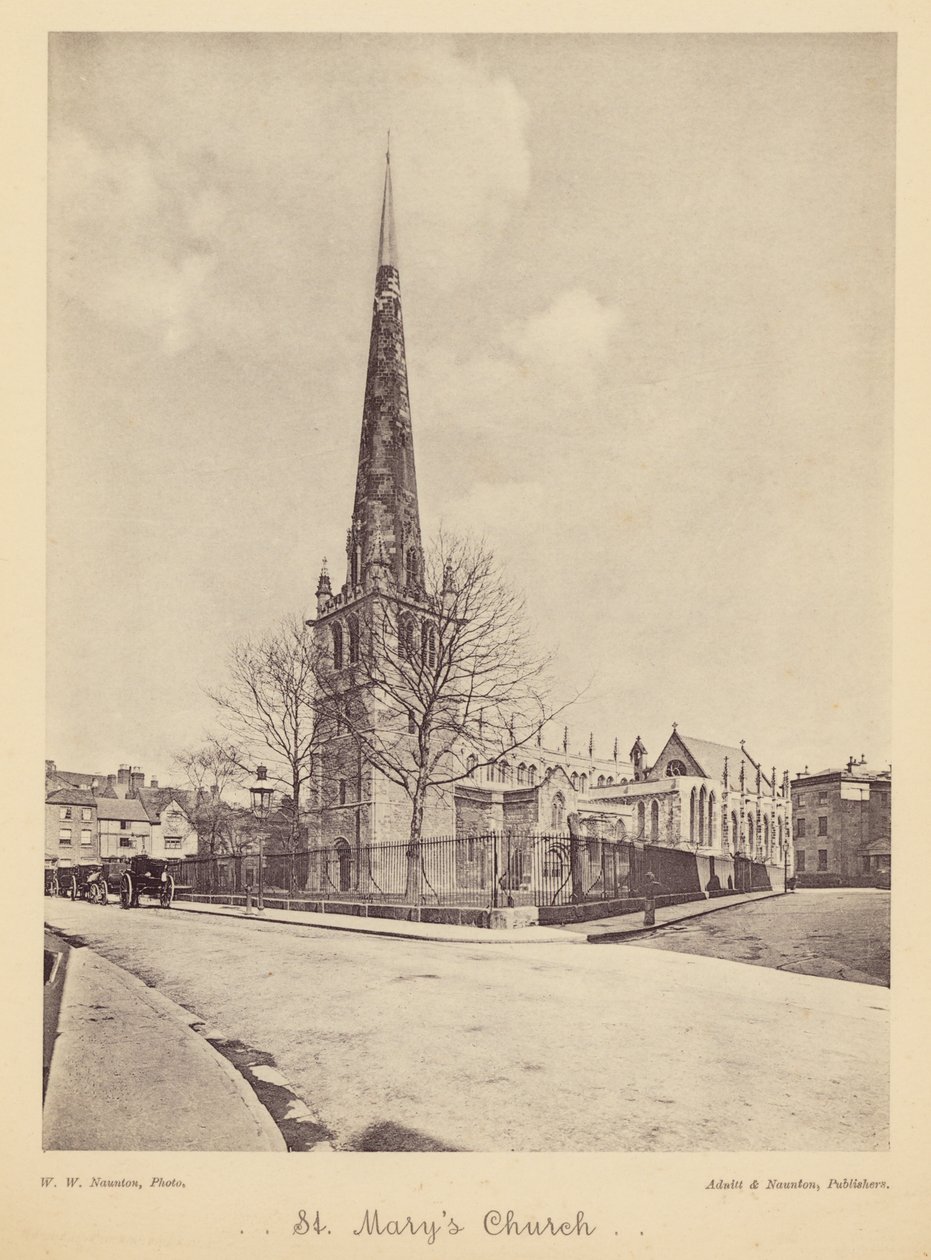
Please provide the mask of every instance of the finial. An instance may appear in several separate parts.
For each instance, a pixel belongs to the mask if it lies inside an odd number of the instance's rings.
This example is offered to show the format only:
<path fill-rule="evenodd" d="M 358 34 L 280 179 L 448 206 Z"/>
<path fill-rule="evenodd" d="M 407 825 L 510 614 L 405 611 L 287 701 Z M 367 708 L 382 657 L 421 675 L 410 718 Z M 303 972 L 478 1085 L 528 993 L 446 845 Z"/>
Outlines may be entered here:
<path fill-rule="evenodd" d="M 673 731 L 677 731 L 677 725 L 678 725 L 676 721 L 672 721 L 672 727 Z"/>

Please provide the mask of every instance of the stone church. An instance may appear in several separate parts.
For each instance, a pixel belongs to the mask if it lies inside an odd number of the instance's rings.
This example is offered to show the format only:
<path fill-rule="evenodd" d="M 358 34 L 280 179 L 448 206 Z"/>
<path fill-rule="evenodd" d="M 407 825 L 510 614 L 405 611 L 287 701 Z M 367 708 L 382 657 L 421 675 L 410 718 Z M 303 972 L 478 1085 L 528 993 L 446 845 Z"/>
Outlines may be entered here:
<path fill-rule="evenodd" d="M 418 502 L 389 156 L 386 164 L 374 300 L 354 503 L 347 534 L 346 579 L 335 592 L 325 560 L 316 589 L 316 618 L 311 622 L 318 654 L 329 662 L 335 711 L 316 764 L 313 801 L 308 812 L 310 842 L 348 856 L 368 844 L 407 840 L 412 805 L 406 793 L 370 764 L 349 728 L 358 732 L 361 718 L 375 725 L 381 718 L 354 682 L 353 666 L 359 664 L 365 630 L 378 606 L 397 609 L 399 632 L 431 651 L 430 609 Z M 624 839 L 702 849 L 710 860 L 702 865 L 705 875 L 726 885 L 733 851 L 781 866 L 789 843 L 790 811 L 784 775 L 779 783 L 742 750 L 683 739 L 676 731 L 651 769 L 639 736 L 627 756 L 619 757 L 616 739 L 610 757 L 596 756 L 592 736 L 581 750 L 571 750 L 568 728 L 556 747 L 546 746 L 540 735 L 490 763 L 485 748 L 460 749 L 462 777 L 443 790 L 434 790 L 425 802 L 422 835 L 466 837 L 495 832 L 575 834 L 605 840 Z M 352 706 L 369 705 L 364 715 Z"/>

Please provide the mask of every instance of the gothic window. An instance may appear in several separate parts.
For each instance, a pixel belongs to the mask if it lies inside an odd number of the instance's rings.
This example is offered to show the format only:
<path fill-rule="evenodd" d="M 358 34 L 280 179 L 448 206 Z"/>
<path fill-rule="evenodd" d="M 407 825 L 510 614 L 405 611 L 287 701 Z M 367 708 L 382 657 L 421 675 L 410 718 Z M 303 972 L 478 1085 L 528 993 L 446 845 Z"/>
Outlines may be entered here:
<path fill-rule="evenodd" d="M 359 625 L 357 617 L 353 613 L 348 617 L 349 659 L 350 664 L 358 663 L 360 656 L 359 629 Z"/>
<path fill-rule="evenodd" d="M 687 772 L 685 764 L 681 760 L 673 759 L 667 765 L 665 775 L 672 777 L 684 776 Z"/>
<path fill-rule="evenodd" d="M 578 790 L 579 784 L 579 778 L 577 772 L 573 771 L 572 775 L 570 777 L 570 781 L 572 786 L 574 790 Z"/>
<path fill-rule="evenodd" d="M 716 801 L 715 792 L 710 792 L 708 799 L 708 844 L 713 846 L 716 823 Z"/>
<path fill-rule="evenodd" d="M 754 820 L 752 815 L 748 814 L 747 819 L 747 835 L 748 847 L 751 854 L 753 853 L 754 845 Z"/>
<path fill-rule="evenodd" d="M 416 548 L 411 547 L 407 551 L 407 584 L 416 584 L 418 580 L 419 576 L 418 554 Z"/>
<path fill-rule="evenodd" d="M 408 616 L 404 616 L 401 620 L 399 627 L 399 647 L 402 657 L 410 662 L 414 659 L 415 651 L 415 646 L 414 642 L 415 632 L 413 620 Z"/>
<path fill-rule="evenodd" d="M 699 794 L 698 809 L 698 841 L 699 845 L 704 845 L 705 841 L 706 800 L 706 790 L 703 784 Z"/>
<path fill-rule="evenodd" d="M 470 754 L 467 760 L 467 774 L 469 778 L 475 778 L 478 761 L 478 757 L 474 754 Z"/>
<path fill-rule="evenodd" d="M 557 831 L 561 830 L 564 824 L 565 814 L 565 799 L 561 793 L 557 792 L 552 801 L 551 814 L 551 822 L 553 830 Z"/>
<path fill-rule="evenodd" d="M 409 734 L 416 734 L 417 730 L 417 726 L 415 714 L 411 710 L 408 713 L 408 723 L 407 728 Z"/>
<path fill-rule="evenodd" d="M 437 634 L 435 625 L 431 622 L 424 621 L 421 630 L 421 659 L 426 668 L 432 669 L 436 667 L 437 653 Z"/>
<path fill-rule="evenodd" d="M 526 781 L 526 767 L 525 763 L 520 763 L 517 768 L 517 780 L 518 784 L 524 784 Z"/>
<path fill-rule="evenodd" d="M 333 664 L 335 669 L 339 670 L 343 668 L 343 636 L 342 627 L 339 622 L 335 622 L 332 627 Z"/>
<path fill-rule="evenodd" d="M 690 842 L 694 842 L 696 838 L 696 789 L 693 788 L 690 795 L 689 837 Z"/>
<path fill-rule="evenodd" d="M 637 811 L 638 827 L 638 834 L 641 838 L 645 832 L 645 804 L 642 800 L 638 805 Z"/>
<path fill-rule="evenodd" d="M 528 766 L 528 781 L 530 785 L 534 785 L 536 781 L 537 769 L 535 765 L 532 764 Z"/>
<path fill-rule="evenodd" d="M 603 775 L 599 775 L 597 781 L 597 787 L 601 788 L 601 787 L 605 786 L 605 779 Z"/>
<path fill-rule="evenodd" d="M 511 768 L 509 764 L 506 760 L 498 762 L 498 769 L 499 781 L 503 783 L 509 782 L 511 778 Z"/>
<path fill-rule="evenodd" d="M 579 784 L 579 790 L 583 793 L 587 791 L 587 776 L 584 772 L 580 777 Z"/>
<path fill-rule="evenodd" d="M 739 848 L 740 840 L 740 836 L 739 821 L 736 812 L 732 812 L 731 817 L 731 842 L 732 846 L 735 851 Z"/>
<path fill-rule="evenodd" d="M 656 843 L 659 838 L 659 806 L 657 800 L 652 800 L 650 810 L 650 834 L 651 842 Z"/>
<path fill-rule="evenodd" d="M 613 786 L 614 781 L 612 776 L 608 776 L 605 781 L 605 786 Z"/>
<path fill-rule="evenodd" d="M 347 785 L 346 780 L 341 779 L 338 786 L 339 794 L 339 803 L 342 805 L 346 804 L 347 798 Z"/>

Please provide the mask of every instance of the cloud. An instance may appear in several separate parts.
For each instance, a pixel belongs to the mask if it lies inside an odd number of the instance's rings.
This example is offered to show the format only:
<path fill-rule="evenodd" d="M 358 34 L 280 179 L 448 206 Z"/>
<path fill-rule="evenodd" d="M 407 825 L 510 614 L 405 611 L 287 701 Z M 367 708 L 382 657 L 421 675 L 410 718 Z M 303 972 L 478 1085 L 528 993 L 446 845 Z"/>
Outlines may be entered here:
<path fill-rule="evenodd" d="M 503 342 L 517 358 L 520 364 L 536 370 L 543 369 L 550 373 L 565 373 L 575 378 L 589 378 L 606 360 L 613 336 L 620 323 L 620 311 L 618 307 L 603 303 L 585 289 L 575 288 L 558 295 L 547 309 L 531 316 L 522 322 L 509 325 L 503 332 Z"/>

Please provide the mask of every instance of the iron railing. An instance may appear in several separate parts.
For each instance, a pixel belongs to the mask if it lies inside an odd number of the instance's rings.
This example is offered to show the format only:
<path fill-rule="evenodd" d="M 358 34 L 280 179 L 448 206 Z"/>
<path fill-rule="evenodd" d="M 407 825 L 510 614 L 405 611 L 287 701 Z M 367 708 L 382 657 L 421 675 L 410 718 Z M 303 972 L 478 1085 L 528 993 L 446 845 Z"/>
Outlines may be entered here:
<path fill-rule="evenodd" d="M 488 908 L 527 905 L 555 906 L 642 897 L 648 873 L 658 893 L 676 895 L 702 893 L 698 864 L 693 851 L 631 841 L 552 833 L 509 831 L 462 837 L 448 836 L 424 838 L 414 845 L 408 842 L 351 845 L 342 839 L 331 845 L 286 852 L 204 855 L 172 862 L 179 891 L 198 897 L 240 897 L 261 887 L 266 898 Z M 740 880 L 746 890 L 758 885 L 759 872 L 749 868 Z"/>

